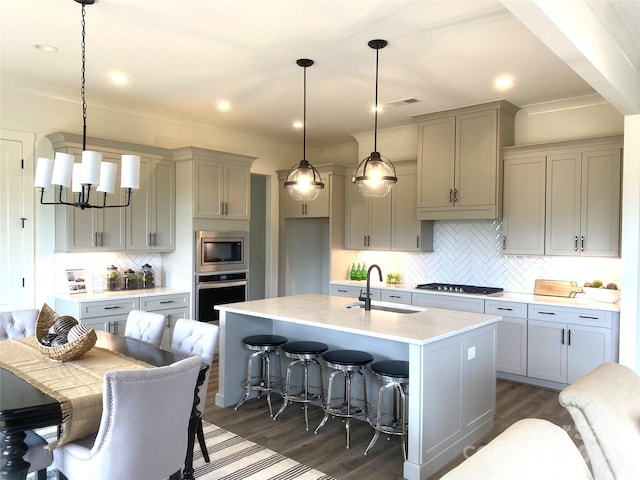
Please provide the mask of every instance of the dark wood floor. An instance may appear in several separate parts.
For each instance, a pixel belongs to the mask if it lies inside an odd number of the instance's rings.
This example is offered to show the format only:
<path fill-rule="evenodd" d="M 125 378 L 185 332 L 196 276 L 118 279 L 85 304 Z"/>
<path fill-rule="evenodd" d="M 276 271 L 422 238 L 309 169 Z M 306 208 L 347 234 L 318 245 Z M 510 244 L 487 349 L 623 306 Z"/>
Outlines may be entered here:
<path fill-rule="evenodd" d="M 299 405 L 290 405 L 276 422 L 270 418 L 265 399 L 248 400 L 237 412 L 232 408 L 216 408 L 214 398 L 218 382 L 217 363 L 213 364 L 203 419 L 302 463 L 342 480 L 378 479 L 383 480 L 402 479 L 402 456 L 399 438 L 386 439 L 383 435 L 368 456 L 362 455 L 372 436 L 372 429 L 363 422 L 352 421 L 351 448 L 346 450 L 344 425 L 339 419 L 331 418 L 316 436 L 313 431 L 322 418 L 322 411 L 316 407 L 309 408 L 310 431 L 306 433 L 303 412 Z M 497 403 L 494 430 L 474 448 L 484 445 L 519 419 L 532 417 L 546 419 L 566 429 L 576 444 L 580 446 L 571 417 L 558 402 L 558 391 L 535 387 L 503 380 L 497 380 Z M 437 479 L 465 459 L 462 454 L 429 478 Z M 275 395 L 274 412 L 281 406 L 281 399 Z"/>

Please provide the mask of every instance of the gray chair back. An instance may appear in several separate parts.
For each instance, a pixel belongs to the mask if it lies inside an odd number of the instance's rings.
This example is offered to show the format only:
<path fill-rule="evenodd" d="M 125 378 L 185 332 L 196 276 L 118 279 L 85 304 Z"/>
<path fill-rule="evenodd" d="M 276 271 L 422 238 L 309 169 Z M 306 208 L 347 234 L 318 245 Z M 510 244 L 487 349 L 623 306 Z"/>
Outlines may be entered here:
<path fill-rule="evenodd" d="M 172 338 L 171 347 L 172 352 L 180 353 L 192 356 L 200 356 L 204 362 L 211 366 L 217 349 L 219 333 L 219 327 L 214 324 L 187 319 L 178 319 L 175 324 Z M 200 412 L 203 412 L 206 400 L 210 370 L 208 370 L 203 384 L 199 389 L 199 402 L 197 407 Z"/>
<path fill-rule="evenodd" d="M 20 310 L 0 312 L 0 340 L 14 339 L 35 336 L 35 326 L 39 312 L 39 309 L 24 309 Z"/>
<path fill-rule="evenodd" d="M 124 336 L 138 340 L 160 347 L 166 323 L 166 319 L 164 315 L 156 313 L 137 310 L 132 310 L 128 315 L 125 327 Z"/>

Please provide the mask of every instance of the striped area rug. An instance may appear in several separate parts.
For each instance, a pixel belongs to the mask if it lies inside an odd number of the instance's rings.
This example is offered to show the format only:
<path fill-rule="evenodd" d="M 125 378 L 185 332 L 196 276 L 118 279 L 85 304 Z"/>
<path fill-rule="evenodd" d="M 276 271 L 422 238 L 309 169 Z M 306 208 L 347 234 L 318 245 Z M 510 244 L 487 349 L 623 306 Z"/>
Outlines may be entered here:
<path fill-rule="evenodd" d="M 207 463 L 203 460 L 201 450 L 197 441 L 194 450 L 194 477 L 199 480 L 336 480 L 335 478 L 293 460 L 210 423 L 204 422 L 204 433 L 211 462 Z M 55 440 L 56 430 L 56 428 L 38 431 L 47 440 Z M 49 467 L 47 474 L 47 480 L 54 480 L 58 477 L 55 468 Z M 28 475 L 27 480 L 35 480 L 35 474 Z"/>

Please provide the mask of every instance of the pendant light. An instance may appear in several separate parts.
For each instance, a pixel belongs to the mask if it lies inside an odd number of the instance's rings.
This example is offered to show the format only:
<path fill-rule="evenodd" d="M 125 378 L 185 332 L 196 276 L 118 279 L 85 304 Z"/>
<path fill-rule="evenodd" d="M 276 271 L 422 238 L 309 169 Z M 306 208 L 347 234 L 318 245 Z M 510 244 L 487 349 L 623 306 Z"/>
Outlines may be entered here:
<path fill-rule="evenodd" d="M 314 64 L 313 60 L 307 59 L 299 59 L 295 62 L 304 69 L 304 91 L 303 114 L 303 158 L 298 165 L 294 165 L 288 172 L 284 185 L 290 196 L 297 201 L 310 201 L 315 199 L 318 195 L 320 190 L 324 188 L 324 184 L 318 171 L 306 159 L 306 69 Z"/>
<path fill-rule="evenodd" d="M 67 153 L 59 152 L 55 153 L 55 161 L 48 158 L 38 158 L 35 176 L 34 187 L 41 189 L 40 203 L 48 205 L 64 205 L 82 209 L 91 208 L 118 208 L 130 206 L 131 189 L 139 189 L 140 165 L 140 157 L 136 155 L 122 155 L 121 172 L 121 188 L 126 189 L 126 203 L 119 205 L 107 205 L 107 195 L 114 192 L 117 164 L 102 161 L 102 153 L 86 150 L 87 114 L 87 107 L 85 93 L 85 6 L 94 4 L 96 0 L 73 0 L 82 5 L 82 40 L 81 44 L 82 58 L 81 81 L 81 93 L 83 117 L 83 134 L 82 159 L 81 163 L 74 163 L 76 157 Z M 52 185 L 56 186 L 58 193 L 53 202 L 44 202 L 44 191 Z M 63 188 L 71 188 L 74 195 L 74 201 L 70 202 L 63 200 Z M 92 186 L 96 186 L 96 192 L 102 193 L 102 199 L 96 203 L 91 203 Z"/>
<path fill-rule="evenodd" d="M 378 102 L 378 68 L 379 50 L 387 45 L 387 40 L 376 39 L 368 42 L 369 47 L 376 50 L 376 84 L 375 89 L 374 122 L 374 151 L 367 157 L 361 161 L 356 170 L 355 176 L 352 178 L 352 182 L 356 183 L 361 194 L 366 197 L 384 197 L 390 192 L 393 185 L 397 182 L 397 178 L 395 168 L 389 159 L 382 156 L 377 150 L 377 124 Z"/>

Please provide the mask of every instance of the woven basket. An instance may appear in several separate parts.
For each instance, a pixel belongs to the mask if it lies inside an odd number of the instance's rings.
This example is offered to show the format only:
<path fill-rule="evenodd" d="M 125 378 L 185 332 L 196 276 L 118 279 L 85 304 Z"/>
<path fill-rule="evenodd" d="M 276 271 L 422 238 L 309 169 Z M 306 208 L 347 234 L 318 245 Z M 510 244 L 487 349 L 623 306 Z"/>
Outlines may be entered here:
<path fill-rule="evenodd" d="M 50 359 L 63 362 L 74 360 L 80 358 L 94 346 L 97 340 L 97 336 L 94 330 L 91 329 L 79 338 L 64 345 L 53 347 L 46 346 L 40 343 L 40 340 L 49 333 L 49 329 L 60 316 L 45 303 L 40 312 L 36 324 L 35 332 L 39 351 L 45 356 Z"/>

